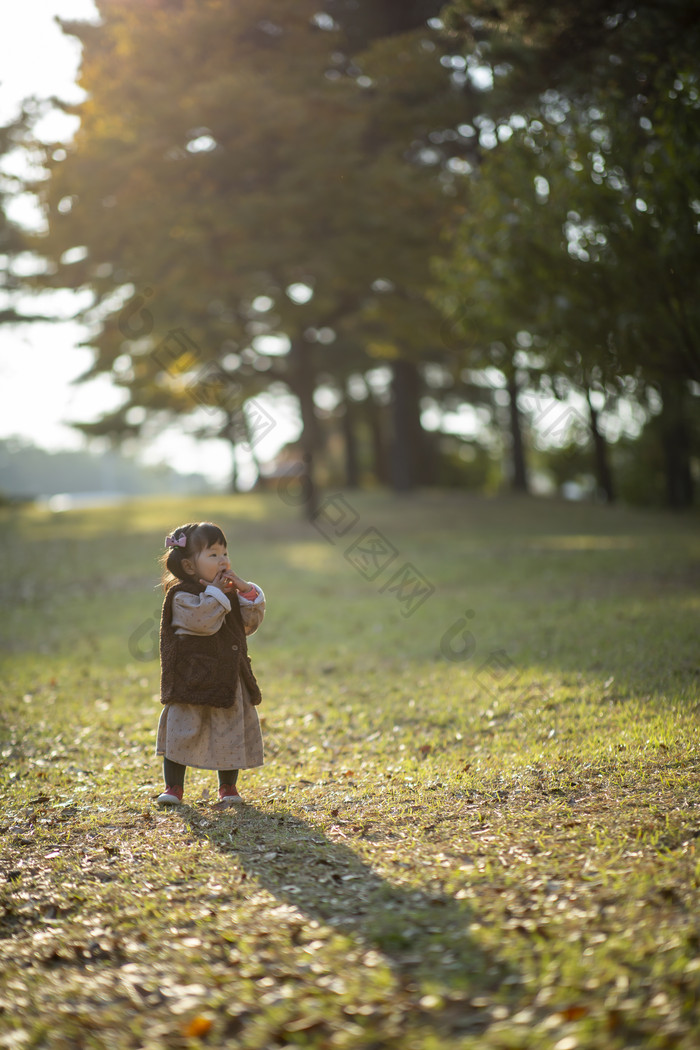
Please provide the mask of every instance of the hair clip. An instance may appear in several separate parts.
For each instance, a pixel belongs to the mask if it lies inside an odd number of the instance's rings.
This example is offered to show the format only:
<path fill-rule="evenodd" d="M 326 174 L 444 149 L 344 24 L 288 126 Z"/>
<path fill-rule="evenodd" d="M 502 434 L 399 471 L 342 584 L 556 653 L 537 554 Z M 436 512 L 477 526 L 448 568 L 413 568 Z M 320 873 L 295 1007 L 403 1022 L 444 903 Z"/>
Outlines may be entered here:
<path fill-rule="evenodd" d="M 176 547 L 185 548 L 187 541 L 187 537 L 183 532 L 178 538 L 168 535 L 165 540 L 165 545 L 166 549 Z"/>

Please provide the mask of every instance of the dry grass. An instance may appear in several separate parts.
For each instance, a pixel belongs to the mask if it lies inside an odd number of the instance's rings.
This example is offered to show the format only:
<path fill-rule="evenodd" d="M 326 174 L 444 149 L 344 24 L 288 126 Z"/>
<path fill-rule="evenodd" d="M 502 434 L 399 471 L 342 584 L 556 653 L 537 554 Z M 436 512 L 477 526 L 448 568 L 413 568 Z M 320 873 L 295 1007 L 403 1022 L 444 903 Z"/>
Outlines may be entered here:
<path fill-rule="evenodd" d="M 693 1047 L 700 1041 L 699 788 L 698 726 L 700 667 L 697 650 L 699 537 L 696 520 L 539 501 L 483 500 L 431 494 L 400 501 L 381 495 L 346 495 L 357 519 L 347 534 L 324 537 L 272 494 L 189 504 L 161 501 L 59 516 L 4 511 L 6 621 L 2 742 L 3 847 L 0 922 L 0 1046 L 65 1048 L 239 1047 L 557 1048 Z M 158 710 L 152 634 L 157 606 L 155 557 L 166 530 L 191 517 L 211 517 L 227 526 L 237 571 L 264 586 L 269 615 L 251 645 L 263 692 L 267 765 L 240 777 L 246 805 L 233 812 L 213 809 L 214 774 L 190 770 L 183 808 L 163 813 L 154 804 L 161 776 L 152 749 Z M 376 529 L 398 552 L 390 569 L 367 581 L 342 552 L 367 528 Z M 406 561 L 437 589 L 410 617 L 385 582 Z"/>

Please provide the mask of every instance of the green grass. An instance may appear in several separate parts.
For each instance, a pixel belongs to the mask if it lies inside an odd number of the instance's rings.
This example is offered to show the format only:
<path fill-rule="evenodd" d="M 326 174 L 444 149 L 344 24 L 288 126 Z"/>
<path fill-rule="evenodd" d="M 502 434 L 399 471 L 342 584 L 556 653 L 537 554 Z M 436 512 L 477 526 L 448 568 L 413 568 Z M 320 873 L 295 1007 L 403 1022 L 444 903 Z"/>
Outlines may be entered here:
<path fill-rule="evenodd" d="M 698 715 L 700 708 L 700 533 L 698 518 L 554 502 L 427 493 L 412 497 L 349 493 L 323 521 L 328 540 L 276 494 L 136 502 L 123 507 L 53 515 L 37 510 L 2 510 L 3 677 L 1 759 L 3 859 L 0 904 L 0 1046 L 57 1048 L 268 1047 L 447 1048 L 695 1048 L 700 1040 L 700 810 Z M 250 648 L 262 688 L 266 765 L 239 777 L 246 805 L 233 813 L 214 810 L 215 774 L 191 769 L 182 810 L 162 813 L 153 802 L 162 781 L 153 749 L 159 707 L 153 643 L 159 605 L 157 558 L 166 532 L 182 521 L 207 517 L 225 526 L 235 570 L 265 588 L 269 613 Z M 397 553 L 375 580 L 365 579 L 343 553 L 367 528 L 377 529 Z M 411 615 L 386 582 L 407 562 L 436 589 Z"/>

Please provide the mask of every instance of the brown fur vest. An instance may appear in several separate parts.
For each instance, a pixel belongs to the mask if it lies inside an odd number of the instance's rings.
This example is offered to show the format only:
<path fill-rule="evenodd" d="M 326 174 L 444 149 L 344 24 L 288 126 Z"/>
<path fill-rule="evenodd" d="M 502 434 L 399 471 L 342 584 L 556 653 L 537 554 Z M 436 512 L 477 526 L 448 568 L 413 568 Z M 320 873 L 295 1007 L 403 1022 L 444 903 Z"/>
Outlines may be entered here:
<path fill-rule="evenodd" d="M 244 626 L 236 591 L 231 594 L 231 611 L 227 613 L 219 631 L 209 636 L 177 634 L 172 626 L 172 604 L 174 595 L 181 590 L 200 595 L 205 588 L 197 584 L 180 583 L 171 587 L 164 599 L 160 626 L 161 704 L 175 703 L 205 705 L 223 708 L 232 707 L 235 701 L 239 675 L 245 684 L 254 705 L 260 704 L 262 697 L 250 663 Z"/>

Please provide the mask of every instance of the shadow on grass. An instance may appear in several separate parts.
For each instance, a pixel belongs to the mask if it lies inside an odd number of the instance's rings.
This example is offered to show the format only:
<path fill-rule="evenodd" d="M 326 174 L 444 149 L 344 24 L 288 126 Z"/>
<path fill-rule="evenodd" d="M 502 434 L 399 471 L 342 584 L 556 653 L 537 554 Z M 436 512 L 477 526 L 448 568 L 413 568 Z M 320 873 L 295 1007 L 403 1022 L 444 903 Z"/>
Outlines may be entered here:
<path fill-rule="evenodd" d="M 216 812 L 212 824 L 202 827 L 201 814 L 187 806 L 177 811 L 195 837 L 206 838 L 226 856 L 234 856 L 240 868 L 278 901 L 289 906 L 288 921 L 293 934 L 295 912 L 304 920 L 315 920 L 354 940 L 354 948 L 364 952 L 361 965 L 370 968 L 384 964 L 390 968 L 400 990 L 410 1002 L 410 1020 L 453 1032 L 478 1033 L 493 1023 L 489 1012 L 480 1008 L 487 1003 L 471 1001 L 517 981 L 501 961 L 486 954 L 475 942 L 468 929 L 474 915 L 466 904 L 440 892 L 395 884 L 380 875 L 350 847 L 327 837 L 318 827 L 279 807 L 270 813 L 247 804 L 239 809 Z M 426 1002 L 426 993 L 437 998 Z"/>

